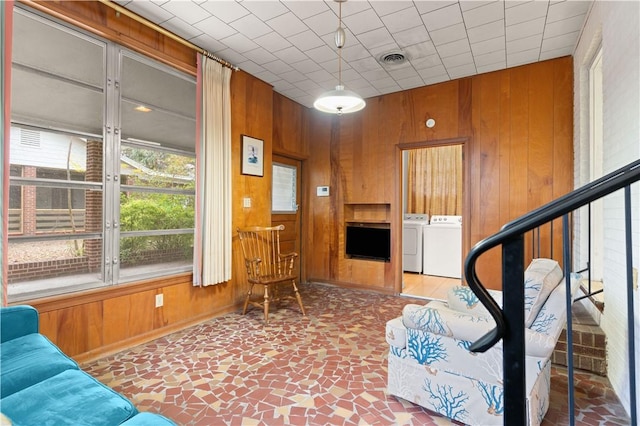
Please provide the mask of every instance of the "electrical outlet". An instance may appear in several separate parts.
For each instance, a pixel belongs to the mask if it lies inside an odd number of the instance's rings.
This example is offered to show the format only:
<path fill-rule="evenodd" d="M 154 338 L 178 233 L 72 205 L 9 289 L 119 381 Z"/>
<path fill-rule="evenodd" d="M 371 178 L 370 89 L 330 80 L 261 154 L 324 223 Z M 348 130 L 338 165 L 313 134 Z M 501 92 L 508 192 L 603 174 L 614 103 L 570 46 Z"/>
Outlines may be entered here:
<path fill-rule="evenodd" d="M 156 308 L 164 306 L 163 305 L 163 294 L 157 294 L 155 297 L 155 306 Z"/>
<path fill-rule="evenodd" d="M 246 208 L 250 208 L 251 206 L 251 198 L 247 197 L 243 198 L 243 207 Z"/>

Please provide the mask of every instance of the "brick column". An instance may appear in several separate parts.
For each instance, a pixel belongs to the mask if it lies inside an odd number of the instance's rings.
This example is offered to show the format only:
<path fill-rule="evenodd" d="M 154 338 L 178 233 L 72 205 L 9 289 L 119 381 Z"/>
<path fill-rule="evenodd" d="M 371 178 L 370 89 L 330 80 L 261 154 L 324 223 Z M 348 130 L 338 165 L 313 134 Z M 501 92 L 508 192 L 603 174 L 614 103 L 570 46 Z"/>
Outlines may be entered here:
<path fill-rule="evenodd" d="M 22 200 L 22 222 L 23 235 L 35 235 L 36 231 L 36 187 L 32 185 L 23 185 Z M 26 178 L 37 178 L 37 171 L 35 166 L 24 166 L 22 170 L 22 176 Z"/>
<path fill-rule="evenodd" d="M 94 190 L 87 190 L 85 193 L 85 228 L 87 232 L 101 232 L 103 228 L 103 210 L 102 206 L 103 192 Z M 103 142 L 88 140 L 86 148 L 86 166 L 85 181 L 90 182 L 103 182 Z M 85 240 L 85 253 L 88 258 L 90 272 L 97 272 L 101 271 L 102 256 L 102 240 L 95 239 Z"/>

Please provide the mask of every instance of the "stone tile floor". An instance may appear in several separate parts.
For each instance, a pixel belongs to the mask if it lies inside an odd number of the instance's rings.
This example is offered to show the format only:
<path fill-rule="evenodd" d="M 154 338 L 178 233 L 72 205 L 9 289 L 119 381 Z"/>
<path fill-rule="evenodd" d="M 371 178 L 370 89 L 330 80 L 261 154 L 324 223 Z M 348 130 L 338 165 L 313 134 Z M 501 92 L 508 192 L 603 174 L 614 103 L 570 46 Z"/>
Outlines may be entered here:
<path fill-rule="evenodd" d="M 388 348 L 384 335 L 386 321 L 400 315 L 403 305 L 410 303 L 425 303 L 419 300 L 318 284 L 300 285 L 307 316 L 303 318 L 295 301 L 272 307 L 269 325 L 264 324 L 262 310 L 253 307 L 244 317 L 240 312 L 228 314 L 83 366 L 87 372 L 133 401 L 140 411 L 158 412 L 184 425 L 450 425 L 450 421 L 426 409 L 386 394 L 387 356 Z M 629 425 L 629 420 L 606 378 L 582 372 L 576 372 L 576 425 Z M 542 425 L 567 425 L 568 421 L 566 389 L 567 373 L 565 367 L 553 367 L 552 372 L 552 404 Z"/>

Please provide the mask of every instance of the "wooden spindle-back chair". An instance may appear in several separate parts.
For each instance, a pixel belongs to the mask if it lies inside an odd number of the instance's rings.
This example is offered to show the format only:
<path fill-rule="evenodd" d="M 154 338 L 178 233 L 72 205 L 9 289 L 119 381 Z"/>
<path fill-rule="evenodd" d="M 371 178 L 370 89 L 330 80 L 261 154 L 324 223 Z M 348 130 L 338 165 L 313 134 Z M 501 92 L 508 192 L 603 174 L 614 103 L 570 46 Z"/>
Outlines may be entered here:
<path fill-rule="evenodd" d="M 250 287 L 245 300 L 243 311 L 243 315 L 247 313 L 248 304 L 263 307 L 265 322 L 268 322 L 269 307 L 271 302 L 287 298 L 293 298 L 293 296 L 279 297 L 278 285 L 283 283 L 290 282 L 293 288 L 294 294 L 303 315 L 306 314 L 296 283 L 296 276 L 294 267 L 298 254 L 294 252 L 284 254 L 280 253 L 280 231 L 284 230 L 284 224 L 272 227 L 256 227 L 238 228 L 238 232 L 244 257 Z M 264 300 L 260 302 L 251 299 L 253 289 L 256 284 L 264 286 Z"/>

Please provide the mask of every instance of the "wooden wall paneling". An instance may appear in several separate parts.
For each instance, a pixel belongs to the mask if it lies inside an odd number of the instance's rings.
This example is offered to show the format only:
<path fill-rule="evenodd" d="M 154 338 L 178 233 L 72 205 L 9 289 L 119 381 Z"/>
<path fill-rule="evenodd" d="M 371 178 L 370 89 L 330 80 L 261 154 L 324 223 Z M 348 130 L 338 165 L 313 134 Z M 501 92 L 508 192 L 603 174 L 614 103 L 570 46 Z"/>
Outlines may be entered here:
<path fill-rule="evenodd" d="M 307 158 L 309 154 L 305 129 L 306 123 L 307 108 L 277 93 L 273 92 L 273 153 L 300 159 Z"/>
<path fill-rule="evenodd" d="M 110 345 L 127 339 L 139 334 L 146 333 L 154 329 L 155 301 L 155 289 L 130 295 L 126 295 L 105 299 L 103 303 L 104 326 L 103 331 L 103 345 Z"/>
<path fill-rule="evenodd" d="M 56 342 L 58 339 L 58 311 L 39 312 L 39 332 L 49 338 L 52 342 Z"/>
<path fill-rule="evenodd" d="M 511 131 L 510 148 L 510 181 L 515 183 L 510 188 L 510 216 L 512 220 L 528 212 L 528 203 L 529 193 L 528 188 L 529 146 L 529 78 L 528 67 L 516 67 L 509 72 L 510 80 L 510 118 L 509 122 Z M 530 259 L 532 255 L 532 236 L 530 232 L 525 238 L 525 259 Z"/>
<path fill-rule="evenodd" d="M 87 304 L 72 306 L 68 308 L 61 310 L 57 313 L 57 339 L 55 342 L 60 349 L 66 354 L 72 356 L 93 350 L 102 346 L 103 312 L 101 302 L 92 302 Z"/>
<path fill-rule="evenodd" d="M 553 137 L 554 97 L 554 79 L 552 62 L 541 62 L 528 67 L 530 83 L 529 88 L 529 159 L 528 172 L 529 196 L 527 210 L 532 210 L 552 200 L 553 196 L 553 165 L 554 161 L 553 154 L 554 141 Z M 542 226 L 540 230 L 541 257 L 550 257 L 551 239 L 551 226 Z"/>

